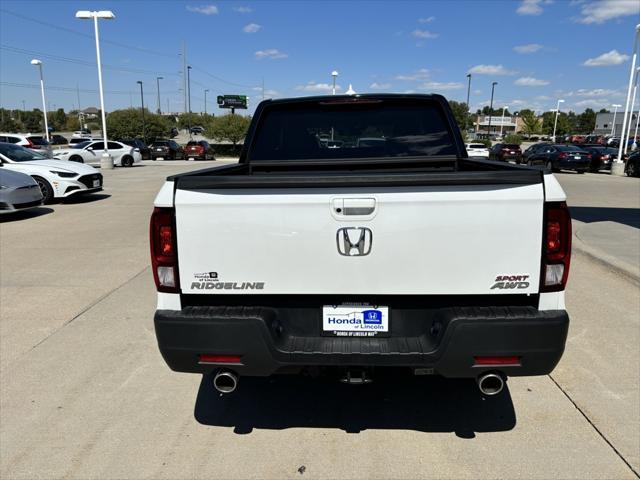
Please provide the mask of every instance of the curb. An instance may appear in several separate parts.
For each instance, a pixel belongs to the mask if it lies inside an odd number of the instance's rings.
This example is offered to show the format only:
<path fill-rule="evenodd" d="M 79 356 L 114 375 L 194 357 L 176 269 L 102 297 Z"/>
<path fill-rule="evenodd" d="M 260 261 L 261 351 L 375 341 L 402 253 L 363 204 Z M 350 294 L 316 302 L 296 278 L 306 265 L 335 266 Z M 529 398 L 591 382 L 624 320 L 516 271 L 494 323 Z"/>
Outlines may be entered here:
<path fill-rule="evenodd" d="M 583 241 L 574 233 L 572 240 L 574 249 L 585 255 L 616 273 L 620 274 L 626 277 L 634 283 L 640 285 L 640 273 L 630 265 L 628 263 L 621 261 L 597 248 L 590 246 Z"/>

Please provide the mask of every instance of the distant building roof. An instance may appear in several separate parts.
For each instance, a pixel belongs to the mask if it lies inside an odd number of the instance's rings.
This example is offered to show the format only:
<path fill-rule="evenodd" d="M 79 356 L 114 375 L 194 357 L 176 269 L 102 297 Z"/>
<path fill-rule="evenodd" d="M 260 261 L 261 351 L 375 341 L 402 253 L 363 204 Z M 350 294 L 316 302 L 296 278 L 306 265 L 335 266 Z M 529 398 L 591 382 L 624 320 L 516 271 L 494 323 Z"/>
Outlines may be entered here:
<path fill-rule="evenodd" d="M 81 111 L 86 114 L 93 114 L 97 115 L 99 113 L 99 109 L 95 107 L 89 107 Z"/>

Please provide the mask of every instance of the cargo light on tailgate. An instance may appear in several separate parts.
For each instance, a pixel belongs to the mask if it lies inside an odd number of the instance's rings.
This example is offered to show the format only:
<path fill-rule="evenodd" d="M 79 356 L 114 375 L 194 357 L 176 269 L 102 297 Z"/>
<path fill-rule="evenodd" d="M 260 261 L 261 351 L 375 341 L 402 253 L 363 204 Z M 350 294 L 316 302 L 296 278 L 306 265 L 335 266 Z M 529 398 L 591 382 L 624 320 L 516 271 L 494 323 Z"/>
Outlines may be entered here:
<path fill-rule="evenodd" d="M 174 212 L 174 208 L 159 208 L 155 207 L 150 222 L 150 243 L 152 267 L 156 286 L 159 292 L 174 293 L 179 293 L 179 283 L 177 253 L 175 231 Z"/>
<path fill-rule="evenodd" d="M 565 202 L 552 202 L 544 204 L 544 223 L 541 279 L 540 292 L 552 292 L 565 290 L 569 272 L 571 251 L 571 239 L 572 235 L 571 220 L 568 208 Z"/>

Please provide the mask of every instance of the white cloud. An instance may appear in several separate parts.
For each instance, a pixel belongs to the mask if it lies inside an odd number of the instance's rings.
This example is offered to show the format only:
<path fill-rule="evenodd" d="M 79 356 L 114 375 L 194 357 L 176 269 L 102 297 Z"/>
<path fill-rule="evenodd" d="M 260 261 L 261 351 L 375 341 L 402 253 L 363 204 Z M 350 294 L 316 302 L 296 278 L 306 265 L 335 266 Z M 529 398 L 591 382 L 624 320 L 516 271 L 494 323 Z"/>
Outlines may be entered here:
<path fill-rule="evenodd" d="M 531 43 L 533 44 L 527 44 L 513 47 L 514 51 L 520 54 L 527 54 L 534 53 L 542 49 L 543 47 L 542 45 L 535 43 Z"/>
<path fill-rule="evenodd" d="M 398 75 L 394 78 L 397 80 L 408 81 L 418 81 L 428 79 L 431 73 L 425 68 L 419 70 L 415 73 L 407 75 Z"/>
<path fill-rule="evenodd" d="M 255 33 L 259 31 L 262 28 L 261 25 L 256 24 L 254 23 L 250 23 L 243 27 L 243 32 L 248 33 Z"/>
<path fill-rule="evenodd" d="M 541 5 L 547 5 L 553 2 L 550 0 L 523 0 L 519 6 L 516 11 L 517 14 L 522 15 L 538 15 L 542 14 L 544 10 Z"/>
<path fill-rule="evenodd" d="M 186 8 L 189 12 L 198 13 L 206 15 L 215 15 L 219 13 L 218 10 L 217 6 L 213 5 L 204 5 L 202 6 L 186 6 Z"/>
<path fill-rule="evenodd" d="M 265 98 L 270 98 L 280 96 L 280 94 L 278 91 L 270 89 L 266 89 L 265 88 L 264 93 Z M 258 92 L 262 93 L 262 87 L 258 86 L 252 88 L 252 90 Z M 261 99 L 262 95 L 261 94 L 254 97 L 257 99 Z"/>
<path fill-rule="evenodd" d="M 581 107 L 598 109 L 603 108 L 610 107 L 611 101 L 607 99 L 588 99 L 577 102 L 573 104 L 576 107 Z"/>
<path fill-rule="evenodd" d="M 515 85 L 520 86 L 532 87 L 545 86 L 550 84 L 548 80 L 537 79 L 533 77 L 522 77 L 517 79 L 514 83 Z"/>
<path fill-rule="evenodd" d="M 237 7 L 233 8 L 233 10 L 239 13 L 251 13 L 253 10 L 249 7 L 243 6 L 239 6 L 241 7 Z"/>
<path fill-rule="evenodd" d="M 640 12 L 640 5 L 637 0 L 602 0 L 598 1 L 594 1 L 582 5 L 581 10 L 581 15 L 576 21 L 586 24 L 600 24 L 619 17 L 633 15 L 637 16 Z"/>
<path fill-rule="evenodd" d="M 420 89 L 432 91 L 436 91 L 455 90 L 464 88 L 463 84 L 459 82 L 448 82 L 444 83 L 440 82 L 425 82 L 419 86 Z"/>
<path fill-rule="evenodd" d="M 422 39 L 430 39 L 437 38 L 438 34 L 431 32 L 427 30 L 416 29 L 410 34 L 414 37 Z"/>
<path fill-rule="evenodd" d="M 389 83 L 383 83 L 373 82 L 369 87 L 370 89 L 375 90 L 386 90 L 391 88 L 391 84 Z"/>
<path fill-rule="evenodd" d="M 327 93 L 332 91 L 333 86 L 327 83 L 317 83 L 313 81 L 309 81 L 306 85 L 300 85 L 295 87 L 295 90 L 299 91 L 319 93 Z M 340 91 L 341 87 L 338 85 L 336 85 L 336 91 Z"/>
<path fill-rule="evenodd" d="M 628 55 L 619 53 L 618 51 L 614 49 L 599 56 L 594 58 L 587 59 L 582 65 L 590 67 L 607 66 L 612 66 L 619 65 L 623 63 L 629 59 Z"/>
<path fill-rule="evenodd" d="M 276 49 L 266 49 L 264 50 L 259 50 L 254 53 L 256 59 L 260 60 L 265 58 L 273 60 L 274 59 L 281 59 L 289 57 L 287 54 Z"/>
<path fill-rule="evenodd" d="M 621 93 L 611 89 L 594 89 L 590 90 L 584 89 L 578 89 L 575 94 L 576 96 L 587 97 L 593 98 L 594 97 L 617 96 Z"/>
<path fill-rule="evenodd" d="M 435 19 L 435 17 L 434 16 L 430 16 L 428 17 L 420 18 L 418 19 L 419 23 L 424 24 L 430 23 L 434 21 Z"/>
<path fill-rule="evenodd" d="M 469 73 L 475 74 L 486 75 L 513 75 L 517 72 L 506 69 L 503 65 L 487 65 L 481 64 L 473 67 L 469 69 Z"/>

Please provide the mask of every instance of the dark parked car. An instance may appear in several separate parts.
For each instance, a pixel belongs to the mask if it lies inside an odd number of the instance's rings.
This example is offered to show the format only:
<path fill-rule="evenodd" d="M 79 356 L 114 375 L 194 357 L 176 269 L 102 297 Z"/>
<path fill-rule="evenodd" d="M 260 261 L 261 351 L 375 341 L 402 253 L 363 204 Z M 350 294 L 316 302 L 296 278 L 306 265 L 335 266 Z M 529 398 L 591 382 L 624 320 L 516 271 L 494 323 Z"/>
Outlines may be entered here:
<path fill-rule="evenodd" d="M 518 161 L 517 163 L 527 164 L 530 156 L 535 153 L 540 149 L 549 145 L 551 145 L 548 143 L 539 143 L 529 146 L 522 154 L 522 156 L 519 163 Z"/>
<path fill-rule="evenodd" d="M 554 172 L 562 170 L 573 170 L 579 173 L 583 173 L 589 169 L 591 162 L 591 155 L 581 148 L 571 145 L 549 144 L 551 145 L 544 145 L 537 149 L 528 157 L 527 164 L 531 166 L 546 166 L 546 168 Z"/>
<path fill-rule="evenodd" d="M 152 160 L 156 160 L 158 158 L 168 159 L 172 160 L 180 158 L 180 159 L 184 158 L 184 152 L 182 147 L 173 140 L 157 140 L 149 147 L 151 152 L 150 154 Z"/>
<path fill-rule="evenodd" d="M 50 136 L 50 144 L 53 145 L 66 145 L 69 143 L 67 139 L 64 136 L 57 134 Z"/>
<path fill-rule="evenodd" d="M 634 177 L 640 177 L 640 150 L 631 154 L 628 158 L 626 162 L 625 173 L 626 171 L 627 176 Z"/>
<path fill-rule="evenodd" d="M 214 159 L 215 151 L 208 142 L 203 140 L 199 141 L 189 141 L 184 149 L 184 158 L 187 159 L 191 158 L 203 160 Z"/>
<path fill-rule="evenodd" d="M 150 159 L 151 157 L 150 149 L 145 143 L 142 139 L 125 139 L 121 142 L 132 147 L 138 148 L 142 156 L 142 159 Z"/>
<path fill-rule="evenodd" d="M 592 172 L 597 172 L 603 169 L 610 170 L 612 161 L 617 158 L 618 150 L 614 148 L 608 147 L 601 145 L 585 145 L 580 147 L 591 155 L 591 162 L 589 170 Z"/>
<path fill-rule="evenodd" d="M 505 161 L 513 160 L 519 163 L 522 156 L 522 152 L 520 146 L 515 144 L 510 144 L 498 143 L 492 147 L 490 151 L 489 158 L 494 160 Z"/>

